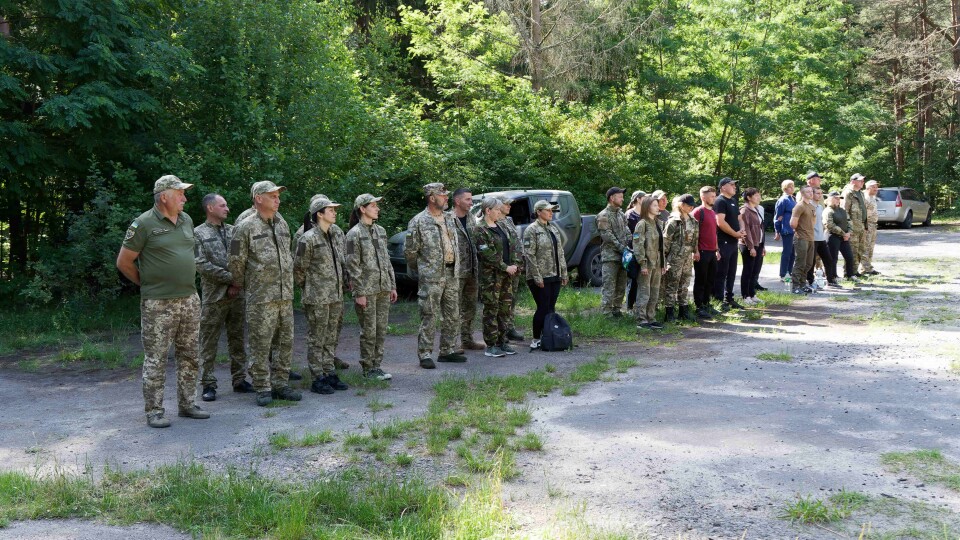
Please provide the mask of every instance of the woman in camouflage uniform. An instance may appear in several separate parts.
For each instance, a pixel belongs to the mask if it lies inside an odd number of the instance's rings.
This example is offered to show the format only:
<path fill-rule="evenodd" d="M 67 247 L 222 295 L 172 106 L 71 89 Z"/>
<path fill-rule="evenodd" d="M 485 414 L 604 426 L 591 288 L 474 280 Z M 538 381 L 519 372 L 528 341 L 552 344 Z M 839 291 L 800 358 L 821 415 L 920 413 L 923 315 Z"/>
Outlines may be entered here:
<path fill-rule="evenodd" d="M 695 200 L 691 194 L 684 194 L 673 198 L 673 211 L 664 230 L 664 247 L 666 270 L 664 277 L 664 288 L 665 322 L 674 322 L 676 318 L 694 320 L 688 306 L 688 290 L 692 275 L 694 260 L 699 259 L 699 251 L 697 247 L 699 236 L 699 224 L 690 214 L 695 206 Z"/>
<path fill-rule="evenodd" d="M 302 291 L 302 302 L 308 323 L 309 343 L 308 363 L 313 380 L 310 390 L 320 394 L 333 394 L 335 390 L 347 390 L 348 386 L 339 379 L 334 366 L 334 355 L 339 335 L 338 324 L 343 308 L 344 254 L 344 239 L 333 230 L 339 205 L 325 198 L 315 198 L 310 205 L 311 222 L 306 224 L 304 233 L 297 243 L 294 265 L 294 280 Z"/>
<path fill-rule="evenodd" d="M 524 252 L 526 259 L 526 270 L 527 282 L 537 307 L 533 319 L 533 340 L 530 346 L 531 350 L 539 349 L 541 336 L 546 315 L 554 312 L 560 289 L 568 283 L 566 260 L 562 244 L 563 240 L 559 228 L 551 222 L 554 211 L 559 210 L 558 206 L 545 200 L 539 200 L 533 207 L 537 219 L 524 230 Z"/>
<path fill-rule="evenodd" d="M 351 227 L 346 236 L 346 268 L 350 283 L 360 327 L 360 340 L 361 364 L 365 377 L 389 381 L 393 376 L 381 370 L 389 313 L 389 306 L 397 300 L 396 282 L 387 250 L 387 235 L 382 227 L 374 223 L 379 217 L 378 197 L 368 194 L 362 194 L 356 198 L 350 220 Z"/>
<path fill-rule="evenodd" d="M 483 200 L 482 207 L 484 220 L 476 227 L 474 240 L 476 244 L 479 263 L 479 276 L 480 298 L 483 304 L 483 334 L 486 345 L 485 356 L 499 357 L 517 352 L 508 344 L 506 335 L 509 328 L 509 321 L 513 289 L 513 276 L 519 271 L 516 260 L 518 246 L 514 246 L 510 234 L 499 227 L 496 222 L 502 218 L 504 205 L 499 199 L 490 197 Z"/>
<path fill-rule="evenodd" d="M 640 271 L 637 279 L 639 288 L 637 300 L 635 306 L 635 313 L 638 329 L 646 328 L 659 329 L 664 327 L 656 321 L 656 309 L 659 298 L 659 290 L 661 278 L 664 272 L 664 256 L 662 231 L 657 217 L 660 211 L 658 201 L 651 196 L 643 198 L 641 205 L 641 213 L 642 219 L 638 222 L 633 235 L 633 252 L 640 267 Z"/>

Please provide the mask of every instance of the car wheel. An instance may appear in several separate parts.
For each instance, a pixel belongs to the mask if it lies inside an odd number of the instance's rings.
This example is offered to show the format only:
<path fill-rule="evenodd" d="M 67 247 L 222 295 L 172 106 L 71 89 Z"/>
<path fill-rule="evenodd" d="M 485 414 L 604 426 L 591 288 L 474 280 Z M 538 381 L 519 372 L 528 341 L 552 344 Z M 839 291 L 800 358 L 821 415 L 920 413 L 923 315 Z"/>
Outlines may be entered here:
<path fill-rule="evenodd" d="M 901 222 L 900 227 L 903 229 L 910 229 L 912 226 L 912 218 L 913 220 L 912 210 L 910 210 L 905 217 L 903 222 Z"/>
<path fill-rule="evenodd" d="M 931 225 L 932 217 L 932 207 L 928 212 L 928 213 L 925 219 L 922 223 L 922 226 L 927 227 Z"/>
<path fill-rule="evenodd" d="M 601 246 L 595 244 L 587 247 L 583 255 L 582 261 L 579 267 L 579 274 L 583 283 L 588 283 L 593 286 L 602 286 L 602 280 Z"/>

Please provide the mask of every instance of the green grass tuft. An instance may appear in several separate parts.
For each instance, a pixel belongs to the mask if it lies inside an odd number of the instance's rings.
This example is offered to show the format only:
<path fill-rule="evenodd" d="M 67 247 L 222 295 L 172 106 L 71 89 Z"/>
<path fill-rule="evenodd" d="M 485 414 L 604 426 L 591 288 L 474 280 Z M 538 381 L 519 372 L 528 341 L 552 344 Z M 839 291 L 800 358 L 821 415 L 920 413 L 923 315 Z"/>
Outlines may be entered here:
<path fill-rule="evenodd" d="M 283 433 L 277 433 L 269 436 L 268 440 L 270 445 L 274 448 L 278 450 L 282 450 L 290 448 L 294 445 L 294 441 L 292 439 L 289 434 Z"/>
<path fill-rule="evenodd" d="M 881 455 L 881 462 L 885 468 L 894 472 L 904 472 L 917 477 L 926 483 L 939 484 L 955 491 L 960 491 L 960 466 L 949 460 L 938 449 L 923 449 L 910 452 L 892 452 Z"/>
<path fill-rule="evenodd" d="M 766 361 L 785 362 L 789 362 L 793 359 L 791 354 L 785 351 L 782 351 L 777 353 L 770 352 L 766 352 L 756 355 L 757 359 Z"/>

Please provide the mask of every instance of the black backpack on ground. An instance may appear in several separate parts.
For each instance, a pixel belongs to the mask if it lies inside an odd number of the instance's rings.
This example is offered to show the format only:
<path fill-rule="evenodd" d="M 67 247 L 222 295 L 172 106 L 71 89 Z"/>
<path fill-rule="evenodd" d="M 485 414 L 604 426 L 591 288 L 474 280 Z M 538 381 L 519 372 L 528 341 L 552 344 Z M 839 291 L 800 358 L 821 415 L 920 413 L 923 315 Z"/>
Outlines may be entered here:
<path fill-rule="evenodd" d="M 569 350 L 573 348 L 573 344 L 571 328 L 565 319 L 557 313 L 553 312 L 546 315 L 544 322 L 544 326 L 541 338 L 540 349 L 544 351 L 558 351 Z"/>

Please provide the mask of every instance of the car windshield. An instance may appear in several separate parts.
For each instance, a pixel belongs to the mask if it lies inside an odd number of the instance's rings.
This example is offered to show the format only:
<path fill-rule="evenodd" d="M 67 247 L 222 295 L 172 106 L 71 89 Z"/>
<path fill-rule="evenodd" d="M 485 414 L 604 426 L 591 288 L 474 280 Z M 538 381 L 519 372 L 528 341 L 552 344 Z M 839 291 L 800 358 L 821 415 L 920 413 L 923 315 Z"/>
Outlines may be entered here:
<path fill-rule="evenodd" d="M 878 191 L 878 199 L 882 201 L 892 202 L 896 201 L 897 195 L 897 190 L 884 190 L 882 189 Z"/>

